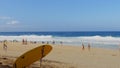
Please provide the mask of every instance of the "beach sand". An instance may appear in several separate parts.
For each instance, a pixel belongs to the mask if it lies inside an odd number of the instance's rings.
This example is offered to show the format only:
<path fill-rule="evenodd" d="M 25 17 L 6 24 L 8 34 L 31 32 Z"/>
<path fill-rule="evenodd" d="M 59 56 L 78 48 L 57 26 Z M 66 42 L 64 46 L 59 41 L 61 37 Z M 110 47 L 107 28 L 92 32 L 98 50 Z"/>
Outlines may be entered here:
<path fill-rule="evenodd" d="M 101 48 L 92 48 L 91 47 L 90 52 L 86 46 L 84 50 L 82 50 L 82 47 L 78 46 L 59 45 L 52 45 L 53 49 L 48 55 L 43 58 L 42 67 L 43 68 L 120 68 L 120 51 L 118 50 L 107 49 Z M 4 51 L 3 48 L 3 43 L 0 43 L 0 68 L 12 68 L 12 66 L 17 57 L 18 57 L 24 53 L 32 49 L 41 45 L 43 44 L 32 44 L 28 43 L 27 45 L 22 45 L 22 42 L 9 42 L 7 43 L 8 47 L 7 51 Z M 40 64 L 39 60 L 38 62 L 37 60 L 36 62 L 30 65 L 29 68 L 39 68 Z M 5 59 L 6 58 L 8 59 Z"/>

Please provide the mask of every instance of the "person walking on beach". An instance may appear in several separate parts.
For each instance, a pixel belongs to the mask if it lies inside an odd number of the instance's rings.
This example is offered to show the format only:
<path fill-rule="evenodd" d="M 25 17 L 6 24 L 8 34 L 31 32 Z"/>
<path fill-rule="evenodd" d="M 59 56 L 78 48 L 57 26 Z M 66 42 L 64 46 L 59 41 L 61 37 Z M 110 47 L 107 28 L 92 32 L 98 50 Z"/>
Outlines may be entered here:
<path fill-rule="evenodd" d="M 4 40 L 3 43 L 3 50 L 6 51 L 7 51 L 7 40 Z"/>
<path fill-rule="evenodd" d="M 90 52 L 90 43 L 88 43 L 88 49 Z"/>
<path fill-rule="evenodd" d="M 25 40 L 23 38 L 22 42 L 23 46 L 25 44 Z"/>
<path fill-rule="evenodd" d="M 42 41 L 42 45 L 43 44 L 46 42 Z"/>
<path fill-rule="evenodd" d="M 64 42 L 60 41 L 60 44 L 63 45 L 63 43 Z"/>
<path fill-rule="evenodd" d="M 82 50 L 86 49 L 85 48 L 83 42 L 82 45 Z"/>
<path fill-rule="evenodd" d="M 54 46 L 55 42 L 55 41 L 53 41 L 52 43 Z"/>

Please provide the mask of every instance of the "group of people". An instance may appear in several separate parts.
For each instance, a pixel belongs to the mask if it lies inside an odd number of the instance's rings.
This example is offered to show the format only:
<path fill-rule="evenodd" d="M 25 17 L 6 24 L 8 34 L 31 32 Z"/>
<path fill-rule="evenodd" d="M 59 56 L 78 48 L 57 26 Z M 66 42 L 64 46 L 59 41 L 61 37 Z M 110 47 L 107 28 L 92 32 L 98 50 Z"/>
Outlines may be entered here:
<path fill-rule="evenodd" d="M 85 48 L 84 44 L 82 42 L 82 50 L 86 49 Z M 90 43 L 88 43 L 88 49 L 90 52 L 91 45 L 90 47 Z"/>
<path fill-rule="evenodd" d="M 23 38 L 22 43 L 23 45 L 27 45 L 27 40 L 24 40 Z"/>
<path fill-rule="evenodd" d="M 4 51 L 7 51 L 7 40 L 4 40 L 3 43 L 3 47 Z M 22 43 L 23 45 L 27 45 L 27 40 L 24 40 L 23 38 Z M 87 45 L 89 52 L 91 47 L 90 44 L 91 43 L 88 43 L 88 47 Z M 85 47 L 83 43 L 82 44 L 82 50 L 85 50 Z M 62 45 L 63 43 L 61 40 L 60 44 Z M 55 44 L 55 41 L 53 41 L 52 44 Z M 42 44 L 46 43 L 45 42 L 42 41 Z M 48 45 L 50 43 L 48 42 L 47 42 Z"/>
<path fill-rule="evenodd" d="M 44 42 L 46 41 L 42 41 L 42 44 L 46 44 L 44 43 L 49 44 L 50 43 L 54 45 L 59 43 L 55 41 L 48 42 L 50 41 Z M 62 41 L 58 42 L 62 45 L 63 45 L 63 42 Z"/>

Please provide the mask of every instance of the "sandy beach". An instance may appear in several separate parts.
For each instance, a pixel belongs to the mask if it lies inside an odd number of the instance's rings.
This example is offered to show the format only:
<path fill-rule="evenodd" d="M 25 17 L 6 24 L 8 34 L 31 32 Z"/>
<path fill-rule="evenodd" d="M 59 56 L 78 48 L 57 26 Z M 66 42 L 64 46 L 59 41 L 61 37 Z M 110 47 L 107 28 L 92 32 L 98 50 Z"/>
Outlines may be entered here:
<path fill-rule="evenodd" d="M 78 46 L 59 45 L 52 45 L 53 49 L 48 55 L 43 58 L 42 67 L 45 68 L 120 68 L 120 64 L 119 66 L 120 60 L 120 51 L 118 50 L 107 49 L 99 48 L 92 48 L 91 47 L 90 52 L 86 46 L 84 50 L 82 50 L 82 47 Z M 3 43 L 0 43 L 0 68 L 12 68 L 12 66 L 17 57 L 18 57 L 24 53 L 32 49 L 41 45 L 43 44 L 32 44 L 28 43 L 27 45 L 22 45 L 22 42 L 8 42 L 7 45 L 8 46 L 7 51 L 4 51 L 3 48 Z M 38 61 L 36 61 L 36 62 L 30 65 L 29 68 L 39 68 L 39 66 L 40 62 Z M 6 59 L 3 58 L 8 58 Z"/>
<path fill-rule="evenodd" d="M 0 0 L 0 68 L 54 68 L 120 68 L 120 8 L 119 10 L 120 4 L 120 0 Z M 47 46 L 43 46 L 46 45 L 47 43 Z"/>

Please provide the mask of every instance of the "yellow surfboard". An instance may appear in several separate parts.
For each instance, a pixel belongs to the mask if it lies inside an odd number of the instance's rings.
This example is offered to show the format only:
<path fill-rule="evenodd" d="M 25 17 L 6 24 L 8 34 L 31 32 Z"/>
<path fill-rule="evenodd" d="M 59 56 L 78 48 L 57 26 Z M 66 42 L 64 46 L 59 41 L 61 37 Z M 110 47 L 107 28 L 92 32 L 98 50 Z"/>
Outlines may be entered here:
<path fill-rule="evenodd" d="M 44 45 L 37 47 L 25 53 L 19 57 L 17 59 L 14 63 L 13 66 L 13 68 L 26 68 L 27 67 L 34 62 L 41 59 L 49 53 L 52 49 L 53 48 L 49 45 Z"/>

